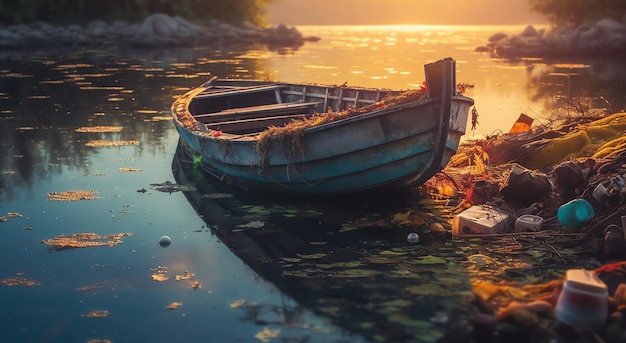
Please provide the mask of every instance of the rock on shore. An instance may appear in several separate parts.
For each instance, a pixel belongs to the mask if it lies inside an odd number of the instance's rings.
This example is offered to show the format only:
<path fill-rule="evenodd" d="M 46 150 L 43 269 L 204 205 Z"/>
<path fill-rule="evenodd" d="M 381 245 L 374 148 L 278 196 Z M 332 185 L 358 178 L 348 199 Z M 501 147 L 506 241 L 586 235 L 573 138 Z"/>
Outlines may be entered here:
<path fill-rule="evenodd" d="M 99 20 L 94 21 L 82 27 L 78 25 L 58 26 L 41 21 L 27 24 L 0 26 L 0 49 L 14 49 L 69 46 L 89 46 L 124 45 L 136 47 L 153 47 L 192 46 L 218 44 L 260 43 L 276 46 L 293 47 L 301 46 L 305 41 L 318 41 L 318 37 L 304 37 L 295 27 L 288 27 L 282 24 L 275 27 L 258 27 L 248 22 L 243 23 L 237 26 L 211 19 L 206 25 L 198 25 L 190 22 L 180 17 L 173 17 L 163 14 L 154 14 L 144 19 L 143 23 L 130 23 L 123 21 L 116 21 L 109 23 Z"/>
<path fill-rule="evenodd" d="M 519 34 L 510 36 L 503 33 L 498 33 L 491 36 L 486 46 L 477 48 L 476 51 L 489 52 L 496 57 L 510 58 L 531 57 L 593 57 L 620 56 L 626 53 L 626 15 L 619 20 L 611 18 L 602 19 L 596 22 L 587 23 L 577 27 L 567 27 L 557 28 L 550 31 L 535 29 L 531 24 Z"/>

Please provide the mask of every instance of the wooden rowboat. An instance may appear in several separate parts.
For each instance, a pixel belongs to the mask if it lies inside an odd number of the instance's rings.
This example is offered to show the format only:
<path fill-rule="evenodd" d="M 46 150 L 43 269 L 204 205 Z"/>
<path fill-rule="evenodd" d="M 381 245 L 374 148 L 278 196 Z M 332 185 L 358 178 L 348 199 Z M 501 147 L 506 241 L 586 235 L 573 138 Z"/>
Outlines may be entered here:
<path fill-rule="evenodd" d="M 261 81 L 213 79 L 179 97 L 172 106 L 174 121 L 185 148 L 196 155 L 202 169 L 221 180 L 249 189 L 275 192 L 309 194 L 329 194 L 346 193 L 370 189 L 399 189 L 421 184 L 442 169 L 456 152 L 461 138 L 466 129 L 469 111 L 474 100 L 456 94 L 455 60 L 448 58 L 425 65 L 426 89 L 397 91 L 340 86 L 328 86 Z"/>

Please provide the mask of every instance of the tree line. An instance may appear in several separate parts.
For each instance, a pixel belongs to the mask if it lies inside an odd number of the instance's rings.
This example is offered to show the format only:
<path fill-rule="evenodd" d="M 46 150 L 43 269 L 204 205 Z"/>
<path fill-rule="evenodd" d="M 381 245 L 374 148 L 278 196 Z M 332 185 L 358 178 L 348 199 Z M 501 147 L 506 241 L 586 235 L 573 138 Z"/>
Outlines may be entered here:
<path fill-rule="evenodd" d="M 155 13 L 162 13 L 174 16 L 180 16 L 188 20 L 202 23 L 208 20 L 213 19 L 236 24 L 246 21 L 259 25 L 264 24 L 264 11 L 265 5 L 274 0 L 107 0 L 103 1 L 85 0 L 0 0 L 0 24 L 10 24 L 27 23 L 35 21 L 43 21 L 55 24 L 85 24 L 94 20 L 102 20 L 106 21 L 121 20 L 132 22 L 140 22 L 146 17 Z"/>
<path fill-rule="evenodd" d="M 531 9 L 543 15 L 553 24 L 557 26 L 562 26 L 569 25 L 578 26 L 586 22 L 595 21 L 605 18 L 611 18 L 620 19 L 626 15 L 626 0 L 529 0 L 529 4 Z"/>

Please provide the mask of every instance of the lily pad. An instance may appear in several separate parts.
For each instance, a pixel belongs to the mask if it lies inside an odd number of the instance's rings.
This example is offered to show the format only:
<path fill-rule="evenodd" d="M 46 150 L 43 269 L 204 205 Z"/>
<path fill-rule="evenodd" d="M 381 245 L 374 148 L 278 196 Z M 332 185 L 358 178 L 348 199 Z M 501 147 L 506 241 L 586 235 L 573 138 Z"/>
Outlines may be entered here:
<path fill-rule="evenodd" d="M 419 258 L 415 260 L 415 263 L 420 264 L 445 264 L 446 260 L 443 258 L 431 255 L 427 255 Z"/>

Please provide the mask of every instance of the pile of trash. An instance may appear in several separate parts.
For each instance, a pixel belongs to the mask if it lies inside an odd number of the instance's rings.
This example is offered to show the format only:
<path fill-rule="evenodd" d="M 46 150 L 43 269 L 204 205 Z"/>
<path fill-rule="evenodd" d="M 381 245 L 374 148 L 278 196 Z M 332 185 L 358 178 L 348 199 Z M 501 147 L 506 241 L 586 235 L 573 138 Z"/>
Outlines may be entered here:
<path fill-rule="evenodd" d="M 585 244 L 585 254 L 598 263 L 590 271 L 564 264 L 561 277 L 546 284 L 525 286 L 543 290 L 528 297 L 532 292 L 524 291 L 525 296 L 521 302 L 510 291 L 500 292 L 504 286 L 493 283 L 486 287 L 484 282 L 473 283 L 476 300 L 471 321 L 479 331 L 502 336 L 507 329 L 520 333 L 532 326 L 540 327 L 541 337 L 584 339 L 583 335 L 591 335 L 593 341 L 608 342 L 626 341 L 626 161 L 626 113 L 618 113 L 585 123 L 570 123 L 554 130 L 531 130 L 532 119 L 523 114 L 508 134 L 465 142 L 444 170 L 425 184 L 423 189 L 434 196 L 447 199 L 453 214 L 448 223 L 454 239 L 512 239 L 518 243 L 530 240 L 535 242 L 542 241 L 558 254 L 559 246 L 548 241 L 568 237 L 580 244 Z M 523 337 L 527 338 L 531 331 L 526 330 Z"/>

